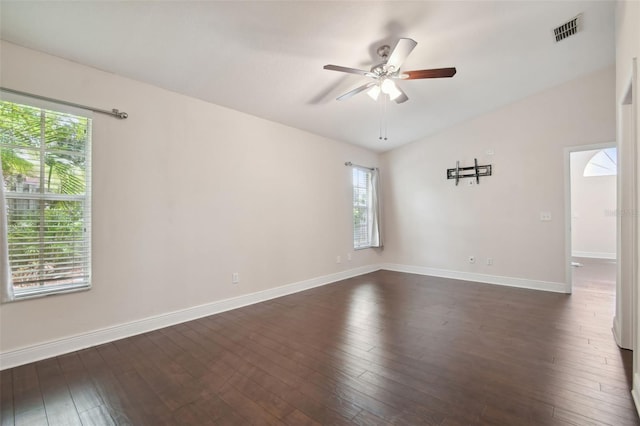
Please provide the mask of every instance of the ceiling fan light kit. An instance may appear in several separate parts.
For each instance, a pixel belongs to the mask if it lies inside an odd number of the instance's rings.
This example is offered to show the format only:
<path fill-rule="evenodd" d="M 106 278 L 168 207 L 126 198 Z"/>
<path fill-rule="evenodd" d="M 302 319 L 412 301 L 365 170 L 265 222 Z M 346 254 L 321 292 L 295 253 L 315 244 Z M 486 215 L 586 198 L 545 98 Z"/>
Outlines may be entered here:
<path fill-rule="evenodd" d="M 374 101 L 377 101 L 381 90 L 380 91 L 380 87 L 377 85 L 374 86 L 366 92 Z"/>
<path fill-rule="evenodd" d="M 407 71 L 401 72 L 402 64 L 418 43 L 409 38 L 400 38 L 392 50 L 389 45 L 382 45 L 377 50 L 377 54 L 381 57 L 382 62 L 373 66 L 369 71 L 329 64 L 324 66 L 324 69 L 359 75 L 375 80 L 358 87 L 338 97 L 339 102 L 365 91 L 375 101 L 381 100 L 385 102 L 391 100 L 399 104 L 406 102 L 409 98 L 403 90 L 398 86 L 394 80 L 406 80 L 453 77 L 456 72 L 456 67 Z M 382 140 L 382 131 L 380 137 Z"/>
<path fill-rule="evenodd" d="M 398 98 L 402 93 L 397 87 L 393 81 L 387 78 L 382 80 L 368 90 L 367 93 L 372 99 L 377 101 L 381 93 L 388 96 L 390 100 L 394 100 Z"/>

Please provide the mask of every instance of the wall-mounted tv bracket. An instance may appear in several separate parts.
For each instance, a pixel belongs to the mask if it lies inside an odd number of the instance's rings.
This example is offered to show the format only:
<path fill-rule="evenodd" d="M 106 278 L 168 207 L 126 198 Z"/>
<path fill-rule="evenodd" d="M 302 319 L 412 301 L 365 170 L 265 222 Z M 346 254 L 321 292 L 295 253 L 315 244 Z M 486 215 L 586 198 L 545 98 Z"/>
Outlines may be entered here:
<path fill-rule="evenodd" d="M 460 167 L 458 160 L 456 163 L 456 168 L 447 169 L 447 179 L 455 179 L 455 184 L 458 185 L 459 179 L 464 178 L 476 178 L 476 183 L 479 184 L 479 178 L 482 176 L 492 176 L 492 165 L 478 165 L 477 159 L 474 158 L 474 166 L 466 167 Z"/>

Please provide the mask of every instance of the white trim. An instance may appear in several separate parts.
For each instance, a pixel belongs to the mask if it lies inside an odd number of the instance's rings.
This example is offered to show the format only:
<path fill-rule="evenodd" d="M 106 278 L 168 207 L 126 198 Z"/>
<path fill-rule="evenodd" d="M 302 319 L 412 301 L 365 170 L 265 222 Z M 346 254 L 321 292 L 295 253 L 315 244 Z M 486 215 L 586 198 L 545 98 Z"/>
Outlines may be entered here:
<path fill-rule="evenodd" d="M 635 341 L 637 314 L 637 305 L 636 296 L 637 286 L 638 248 L 637 219 L 635 215 L 638 206 L 637 199 L 638 136 L 636 127 L 637 111 L 636 87 L 637 81 L 637 70 L 636 59 L 633 57 L 631 64 L 631 77 L 624 86 L 621 96 L 616 96 L 617 104 L 616 110 L 618 143 L 618 173 L 617 210 L 622 214 L 617 215 L 617 246 L 618 260 L 616 294 L 617 342 L 620 347 L 634 350 L 634 370 L 637 370 L 637 350 Z"/>
<path fill-rule="evenodd" d="M 639 279 L 638 274 L 640 265 L 638 264 L 639 236 L 640 226 L 636 215 L 634 222 L 634 230 L 632 247 L 633 251 L 632 262 L 633 280 L 631 284 L 631 293 L 632 299 L 631 308 L 632 312 L 631 319 L 631 348 L 633 352 L 633 370 L 632 395 L 637 412 L 640 414 L 640 397 L 639 393 L 640 381 L 640 373 L 638 370 L 640 363 L 640 353 L 639 342 L 640 331 L 638 327 L 640 315 L 638 311 L 640 307 Z M 638 174 L 637 170 L 638 164 L 638 152 L 640 145 L 638 123 L 639 112 L 638 107 L 638 70 L 637 57 L 632 58 L 632 76 L 629 86 L 631 99 L 627 100 L 631 103 L 631 139 L 635 155 L 633 188 L 635 199 L 634 208 L 636 214 L 638 210 Z M 618 116 L 618 124 L 622 120 L 621 116 Z M 623 103 L 628 101 L 624 98 Z"/>
<path fill-rule="evenodd" d="M 379 265 L 369 265 L 336 273 L 318 277 L 270 289 L 159 315 L 56 340 L 5 352 L 0 354 L 0 370 L 6 369 L 75 351 L 162 328 L 268 300 L 310 289 L 379 270 Z"/>
<path fill-rule="evenodd" d="M 469 281 L 492 284 L 513 287 L 547 291 L 561 293 L 571 293 L 571 285 L 566 283 L 542 281 L 513 277 L 498 276 L 433 268 L 428 267 L 394 264 L 382 264 L 380 269 L 438 277 L 448 278 Z"/>
<path fill-rule="evenodd" d="M 593 258 L 600 259 L 604 259 L 615 260 L 618 258 L 617 257 L 616 253 L 598 252 L 591 252 L 573 251 L 572 256 L 573 257 Z"/>

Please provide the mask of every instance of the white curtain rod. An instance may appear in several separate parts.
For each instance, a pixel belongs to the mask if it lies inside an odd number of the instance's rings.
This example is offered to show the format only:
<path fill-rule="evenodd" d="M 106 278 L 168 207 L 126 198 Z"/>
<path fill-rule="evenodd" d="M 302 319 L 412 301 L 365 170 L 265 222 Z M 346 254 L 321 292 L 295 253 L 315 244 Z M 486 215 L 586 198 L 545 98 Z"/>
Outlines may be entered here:
<path fill-rule="evenodd" d="M 20 91 L 15 90 L 3 87 L 0 87 L 0 91 L 2 91 L 13 94 L 18 95 L 29 97 L 43 101 L 52 102 L 68 106 L 92 111 L 93 112 L 109 115 L 119 119 L 124 119 L 128 118 L 128 114 L 126 112 L 122 112 L 117 109 L 107 110 L 85 106 L 80 104 L 55 99 L 42 96 Z"/>
<path fill-rule="evenodd" d="M 354 164 L 352 162 L 348 161 L 349 162 L 345 162 L 344 165 L 350 167 L 357 167 L 370 170 L 375 170 L 375 168 Z"/>

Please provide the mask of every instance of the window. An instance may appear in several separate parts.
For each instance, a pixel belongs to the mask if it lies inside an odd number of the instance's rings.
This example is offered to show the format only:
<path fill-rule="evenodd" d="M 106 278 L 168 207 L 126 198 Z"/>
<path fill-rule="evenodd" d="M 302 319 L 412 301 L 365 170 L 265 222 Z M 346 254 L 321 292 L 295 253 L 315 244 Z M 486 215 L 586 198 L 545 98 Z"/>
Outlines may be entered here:
<path fill-rule="evenodd" d="M 370 247 L 370 239 L 368 231 L 370 197 L 369 192 L 371 174 L 369 170 L 353 167 L 353 233 L 354 249 Z"/>
<path fill-rule="evenodd" d="M 379 226 L 378 187 L 378 170 L 358 167 L 354 166 L 352 170 L 353 184 L 353 240 L 355 249 L 359 249 L 373 247 L 382 247 Z"/>
<path fill-rule="evenodd" d="M 90 164 L 91 118 L 84 116 L 11 102 L 2 100 L 0 104 L 0 150 L 4 191 L 6 211 L 6 241 L 0 241 L 6 244 L 15 299 L 26 297 L 89 288 L 90 284 L 91 234 L 90 223 Z"/>
<path fill-rule="evenodd" d="M 585 177 L 602 176 L 613 176 L 617 175 L 617 148 L 614 147 L 600 150 L 595 153 L 585 167 L 583 174 Z"/>

